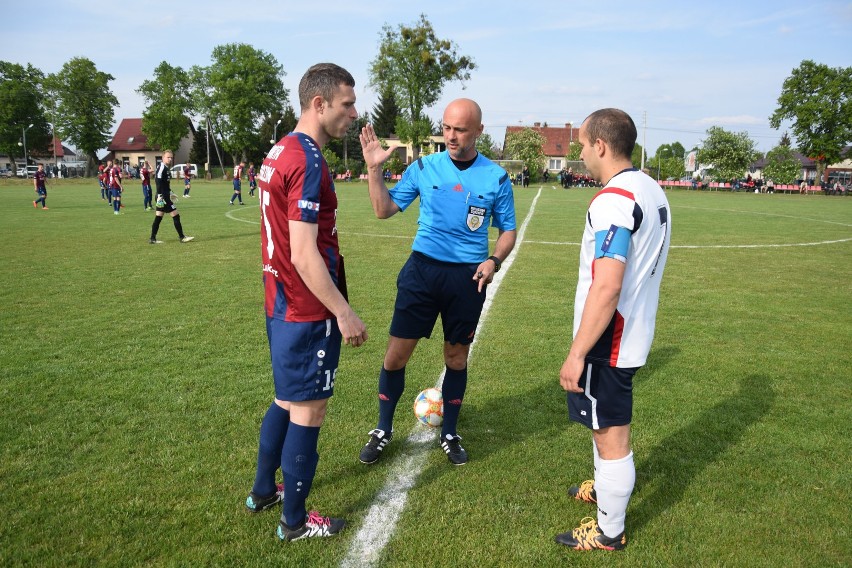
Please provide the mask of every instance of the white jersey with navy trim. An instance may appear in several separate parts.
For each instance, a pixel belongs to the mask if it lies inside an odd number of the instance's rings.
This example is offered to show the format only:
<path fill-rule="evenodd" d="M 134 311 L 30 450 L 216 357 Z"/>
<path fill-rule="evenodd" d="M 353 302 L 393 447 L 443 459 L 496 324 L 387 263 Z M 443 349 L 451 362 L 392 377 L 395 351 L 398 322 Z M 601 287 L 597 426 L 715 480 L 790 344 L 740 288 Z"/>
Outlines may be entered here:
<path fill-rule="evenodd" d="M 458 263 L 480 263 L 488 257 L 488 225 L 505 231 L 516 230 L 516 224 L 512 184 L 505 170 L 479 153 L 470 168 L 459 170 L 453 163 L 447 151 L 422 157 L 407 168 L 398 184 L 389 191 L 392 199 L 403 212 L 419 195 L 420 201 L 419 226 L 412 246 L 413 250 L 440 261 Z"/>
<path fill-rule="evenodd" d="M 626 263 L 621 293 L 616 311 L 611 322 L 587 357 L 588 361 L 620 368 L 638 367 L 644 365 L 653 339 L 660 287 L 669 247 L 671 234 L 671 211 L 665 193 L 653 179 L 638 170 L 628 169 L 614 176 L 603 189 L 596 194 L 589 206 L 581 246 L 579 276 L 574 309 L 574 336 L 578 331 L 587 296 L 593 280 L 595 259 L 606 256 Z"/>

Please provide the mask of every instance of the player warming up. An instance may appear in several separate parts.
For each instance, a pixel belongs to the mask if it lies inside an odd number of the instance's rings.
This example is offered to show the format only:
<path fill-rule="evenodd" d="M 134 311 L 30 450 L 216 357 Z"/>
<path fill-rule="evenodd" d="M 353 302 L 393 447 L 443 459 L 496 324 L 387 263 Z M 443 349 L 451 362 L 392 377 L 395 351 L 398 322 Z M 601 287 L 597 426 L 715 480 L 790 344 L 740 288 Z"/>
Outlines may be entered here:
<path fill-rule="evenodd" d="M 597 516 L 584 518 L 578 528 L 555 536 L 556 542 L 578 550 L 619 550 L 626 546 L 625 525 L 626 509 L 635 484 L 635 468 L 630 443 L 633 376 L 645 363 L 653 339 L 660 287 L 667 258 L 671 233 L 671 211 L 664 192 L 655 181 L 632 165 L 631 158 L 637 135 L 635 124 L 628 114 L 616 109 L 602 109 L 591 114 L 583 123 L 579 131 L 582 159 L 591 176 L 604 185 L 588 206 L 581 244 L 579 269 L 574 308 L 573 342 L 560 371 L 560 384 L 567 392 L 569 418 L 592 430 L 594 478 L 569 489 L 569 495 L 577 500 L 597 505 Z"/>
<path fill-rule="evenodd" d="M 107 169 L 106 176 L 114 210 L 114 215 L 120 215 L 120 208 L 122 208 L 121 199 L 123 188 L 121 181 L 121 169 L 117 162 Z"/>
<path fill-rule="evenodd" d="M 146 212 L 153 208 L 152 191 L 150 183 L 150 177 L 151 171 L 149 162 L 145 161 L 140 171 L 143 195 L 143 207 Z"/>
<path fill-rule="evenodd" d="M 310 67 L 299 83 L 300 118 L 293 132 L 277 142 L 264 160 L 258 176 L 261 206 L 261 249 L 265 295 L 266 329 L 270 348 L 275 396 L 261 423 L 255 482 L 245 504 L 250 511 L 259 512 L 276 504 L 282 498 L 274 477 L 280 466 L 284 481 L 282 513 L 277 529 L 278 538 L 285 541 L 336 535 L 345 527 L 345 520 L 307 511 L 306 506 L 319 461 L 318 438 L 337 376 L 341 342 L 358 348 L 368 339 L 366 327 L 347 302 L 344 260 L 339 251 L 336 222 L 338 199 L 321 149 L 331 138 L 341 138 L 356 118 L 354 80 L 349 72 L 335 64 L 325 63 Z"/>
<path fill-rule="evenodd" d="M 250 193 L 251 198 L 255 195 L 256 183 L 256 173 L 255 168 L 253 162 L 249 162 L 248 175 Z"/>
<path fill-rule="evenodd" d="M 46 201 L 47 194 L 46 181 L 46 173 L 43 164 L 39 164 L 36 172 L 33 174 L 34 188 L 37 198 L 33 203 L 34 208 L 37 208 L 39 202 L 41 202 L 43 210 L 47 210 Z"/>
<path fill-rule="evenodd" d="M 184 183 L 184 189 L 183 198 L 190 198 L 191 182 L 191 168 L 190 164 L 184 164 L 182 171 L 183 175 Z"/>
<path fill-rule="evenodd" d="M 194 237 L 184 235 L 179 213 L 172 199 L 177 199 L 177 196 L 173 195 L 170 186 L 170 181 L 171 177 L 170 168 L 173 158 L 173 154 L 171 150 L 166 150 L 163 155 L 163 160 L 159 165 L 156 172 L 155 179 L 157 193 L 156 198 L 156 207 L 155 218 L 152 225 L 150 240 L 150 244 L 161 244 L 164 242 L 157 240 L 157 234 L 162 220 L 165 213 L 168 212 L 172 218 L 173 222 L 181 243 L 186 243 L 192 241 Z"/>
<path fill-rule="evenodd" d="M 230 205 L 233 205 L 235 199 L 239 199 L 240 205 L 244 205 L 241 195 L 241 178 L 245 163 L 241 162 L 234 167 L 233 174 L 233 187 L 234 193 L 231 198 L 229 202 Z"/>
<path fill-rule="evenodd" d="M 383 149 L 371 125 L 362 128 L 360 140 L 368 173 L 369 194 L 376 217 L 384 219 L 404 210 L 419 196 L 420 212 L 411 255 L 398 276 L 396 298 L 388 343 L 378 381 L 379 416 L 376 428 L 369 432 L 370 439 L 360 452 L 359 461 L 368 464 L 376 462 L 392 437 L 394 412 L 404 391 L 406 366 L 419 340 L 430 337 L 439 313 L 443 324 L 445 373 L 442 388 L 444 408 L 440 445 L 452 464 L 463 466 L 469 459 L 456 430 L 468 379 L 467 360 L 486 295 L 486 288 L 516 243 L 516 228 L 513 190 L 508 173 L 475 150 L 476 139 L 483 133 L 482 113 L 478 103 L 468 99 L 458 99 L 448 105 L 443 116 L 443 134 L 448 147 L 446 151 L 422 157 L 406 169 L 400 182 L 390 190 L 385 186 L 383 167 L 395 148 Z M 493 254 L 489 256 L 488 227 L 493 224 L 499 231 Z"/>

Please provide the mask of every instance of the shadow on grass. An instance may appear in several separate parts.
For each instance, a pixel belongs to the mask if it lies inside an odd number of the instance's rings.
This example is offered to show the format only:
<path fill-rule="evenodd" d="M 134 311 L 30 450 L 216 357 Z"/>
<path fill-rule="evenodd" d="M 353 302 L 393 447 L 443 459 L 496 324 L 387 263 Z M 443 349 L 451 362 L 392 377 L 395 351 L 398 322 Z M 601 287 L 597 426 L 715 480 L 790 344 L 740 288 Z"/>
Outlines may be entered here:
<path fill-rule="evenodd" d="M 631 531 L 640 532 L 645 525 L 657 518 L 682 499 L 685 490 L 704 468 L 720 459 L 723 454 L 738 443 L 749 426 L 759 422 L 772 407 L 776 396 L 769 378 L 761 375 L 749 375 L 740 379 L 739 390 L 701 413 L 691 423 L 670 435 L 637 464 L 637 478 L 633 501 L 628 511 L 628 523 Z"/>

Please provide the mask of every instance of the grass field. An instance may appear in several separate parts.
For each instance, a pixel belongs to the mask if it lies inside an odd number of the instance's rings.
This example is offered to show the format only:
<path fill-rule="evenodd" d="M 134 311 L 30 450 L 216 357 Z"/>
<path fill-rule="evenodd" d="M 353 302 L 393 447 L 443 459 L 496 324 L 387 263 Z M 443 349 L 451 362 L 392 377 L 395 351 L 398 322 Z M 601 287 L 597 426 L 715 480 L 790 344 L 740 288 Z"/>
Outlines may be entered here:
<path fill-rule="evenodd" d="M 437 446 L 431 451 L 378 566 L 850 566 L 850 500 L 852 325 L 852 199 L 815 196 L 672 192 L 673 244 L 666 271 L 654 348 L 635 385 L 634 444 L 638 479 L 627 517 L 629 547 L 622 553 L 579 554 L 552 543 L 553 534 L 571 528 L 595 509 L 569 500 L 566 487 L 591 475 L 590 434 L 569 422 L 557 373 L 568 349 L 583 215 L 594 189 L 562 190 L 546 186 L 477 341 L 459 430 L 472 461 L 461 469 L 451 466 Z M 91 180 L 49 184 L 48 211 L 32 209 L 33 189 L 19 181 L 0 181 L 4 204 L 0 320 L 0 566 L 176 565 L 243 566 L 338 566 L 381 487 L 405 451 L 403 442 L 415 426 L 408 402 L 399 406 L 395 439 L 376 466 L 362 466 L 356 456 L 376 418 L 376 379 L 386 341 L 398 270 L 406 258 L 416 225 L 416 208 L 385 222 L 373 218 L 363 183 L 338 184 L 340 241 L 346 259 L 351 301 L 372 334 L 364 348 L 344 350 L 327 421 L 320 439 L 320 466 L 308 506 L 349 520 L 351 526 L 339 538 L 283 544 L 274 536 L 277 513 L 247 514 L 242 503 L 253 481 L 258 425 L 273 395 L 263 319 L 257 200 L 229 208 L 230 189 L 225 182 L 195 182 L 191 199 L 178 202 L 184 228 L 197 241 L 180 245 L 170 221 L 162 222 L 159 247 L 146 244 L 153 214 L 144 212 L 138 182 L 127 183 L 125 214 L 114 217 Z M 421 344 L 408 367 L 406 401 L 436 382 L 441 369 L 439 333 Z M 515 190 L 519 224 L 527 216 L 539 187 Z"/>

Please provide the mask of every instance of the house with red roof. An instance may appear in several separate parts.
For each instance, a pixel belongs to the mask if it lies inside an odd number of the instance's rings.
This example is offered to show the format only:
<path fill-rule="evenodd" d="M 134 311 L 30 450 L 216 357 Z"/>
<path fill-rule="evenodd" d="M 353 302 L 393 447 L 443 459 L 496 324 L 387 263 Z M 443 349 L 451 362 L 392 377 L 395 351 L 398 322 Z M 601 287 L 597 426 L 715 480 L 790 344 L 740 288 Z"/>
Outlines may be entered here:
<path fill-rule="evenodd" d="M 147 137 L 142 131 L 143 118 L 126 118 L 121 121 L 111 142 L 107 147 L 109 153 L 102 159 L 116 161 L 122 165 L 141 166 L 146 160 L 154 168 L 162 161 L 163 149 L 148 143 Z M 194 140 L 195 129 L 190 120 L 188 133 L 181 141 L 178 148 L 173 148 L 174 158 L 173 164 L 188 163 L 190 151 Z"/>
<path fill-rule="evenodd" d="M 544 126 L 539 122 L 535 122 L 532 127 L 524 126 L 507 126 L 503 145 L 505 149 L 505 140 L 510 135 L 530 128 L 541 135 L 545 140 L 542 150 L 546 158 L 546 166 L 549 171 L 556 172 L 567 166 L 567 156 L 570 150 L 570 144 L 579 141 L 579 128 L 575 128 L 572 123 L 567 123 L 563 126 L 557 127 Z"/>

